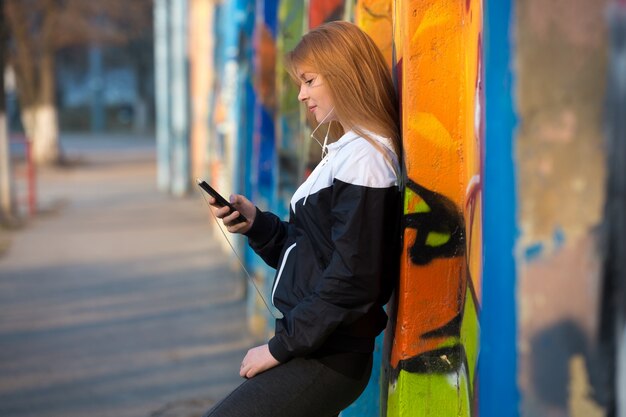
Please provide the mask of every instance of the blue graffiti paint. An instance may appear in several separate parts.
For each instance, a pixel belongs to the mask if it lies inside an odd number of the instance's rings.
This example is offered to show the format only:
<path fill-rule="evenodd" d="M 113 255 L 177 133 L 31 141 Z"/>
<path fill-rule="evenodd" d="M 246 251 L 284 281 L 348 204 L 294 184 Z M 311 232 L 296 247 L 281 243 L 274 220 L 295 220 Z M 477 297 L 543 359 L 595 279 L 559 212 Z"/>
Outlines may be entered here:
<path fill-rule="evenodd" d="M 525 248 L 524 253 L 524 260 L 527 262 L 531 262 L 540 258 L 544 251 L 544 244 L 540 242 L 529 245 Z"/>
<path fill-rule="evenodd" d="M 514 0 L 485 1 L 485 112 L 486 117 L 484 174 L 485 178 L 484 199 L 484 255 L 483 296 L 481 316 L 481 354 L 479 362 L 479 414 L 483 417 L 518 417 L 518 412 L 519 395 L 516 383 L 517 377 L 515 284 L 516 278 L 513 250 L 518 232 L 516 224 L 516 199 L 513 148 L 517 120 L 514 108 L 513 46 L 512 29 L 514 22 Z"/>
<path fill-rule="evenodd" d="M 565 235 L 563 230 L 559 227 L 554 231 L 553 238 L 554 250 L 559 250 L 563 245 L 565 241 Z"/>
<path fill-rule="evenodd" d="M 276 155 L 275 122 L 275 109 L 267 104 L 267 97 L 256 96 L 254 115 L 254 152 L 252 156 L 255 162 L 253 175 L 255 180 L 253 194 L 257 200 L 256 203 L 261 205 L 261 209 L 268 209 L 275 212 L 276 178 L 277 174 L 276 169 L 277 164 Z M 257 10 L 256 44 L 258 49 L 254 51 L 255 56 L 253 60 L 257 66 L 254 70 L 256 74 L 263 74 L 263 66 L 261 62 L 268 57 L 259 57 L 263 52 L 261 35 L 266 29 L 272 37 L 274 44 L 278 24 L 277 5 L 277 0 L 257 0 L 256 4 Z M 267 79 L 261 79 L 258 83 L 275 85 Z M 275 92 L 268 91 L 264 94 L 275 94 Z M 267 73 L 260 77 L 269 77 Z"/>
<path fill-rule="evenodd" d="M 267 200 L 267 205 L 270 207 L 274 206 L 272 197 L 275 191 L 274 182 L 274 167 L 276 166 L 275 153 L 275 141 L 273 117 L 265 108 L 260 108 L 260 125 L 259 132 L 260 138 L 258 160 L 259 158 L 258 171 L 258 194 Z"/>
<path fill-rule="evenodd" d="M 237 94 L 235 100 L 235 113 L 237 117 L 237 148 L 236 160 L 232 175 L 235 192 L 250 196 L 249 179 L 251 171 L 250 165 L 252 150 L 254 122 L 251 116 L 254 112 L 254 91 L 252 87 L 253 73 L 252 61 L 253 57 L 253 47 L 252 43 L 254 26 L 254 16 L 255 4 L 254 0 L 237 0 L 234 16 L 238 16 L 236 20 L 239 25 L 236 34 L 237 41 L 236 46 L 237 60 L 239 67 Z M 246 166 L 245 170 L 240 168 Z"/>

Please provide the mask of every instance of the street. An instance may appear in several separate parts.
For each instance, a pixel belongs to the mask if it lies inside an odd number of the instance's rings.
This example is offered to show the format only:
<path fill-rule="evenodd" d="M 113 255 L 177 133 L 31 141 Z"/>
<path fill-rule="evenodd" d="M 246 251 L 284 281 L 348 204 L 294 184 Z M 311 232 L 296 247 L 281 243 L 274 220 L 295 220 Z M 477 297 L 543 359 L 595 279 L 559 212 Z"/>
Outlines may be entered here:
<path fill-rule="evenodd" d="M 71 137 L 61 143 L 71 163 L 66 167 L 42 169 L 38 174 L 38 204 L 40 213 L 20 230 L 11 232 L 9 248 L 0 257 L 0 417 L 148 417 L 169 404 L 193 400 L 209 403 L 219 399 L 240 382 L 238 372 L 240 360 L 253 342 L 247 332 L 245 310 L 245 283 L 234 267 L 234 255 L 225 252 L 212 228 L 212 219 L 200 194 L 195 192 L 186 198 L 177 199 L 156 190 L 156 172 L 153 141 L 145 138 L 119 137 Z"/>

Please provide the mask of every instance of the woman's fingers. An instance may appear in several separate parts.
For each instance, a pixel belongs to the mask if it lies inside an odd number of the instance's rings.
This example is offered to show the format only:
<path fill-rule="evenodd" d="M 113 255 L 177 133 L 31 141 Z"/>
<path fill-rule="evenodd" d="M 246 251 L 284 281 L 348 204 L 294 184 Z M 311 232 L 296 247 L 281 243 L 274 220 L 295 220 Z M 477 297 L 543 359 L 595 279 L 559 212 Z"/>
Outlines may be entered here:
<path fill-rule="evenodd" d="M 231 202 L 238 210 L 240 212 L 247 218 L 252 221 L 256 213 L 256 207 L 248 199 L 241 195 L 236 194 L 231 197 Z"/>
<path fill-rule="evenodd" d="M 249 371 L 249 366 L 246 366 L 242 364 L 241 368 L 239 373 L 240 377 L 245 378 L 247 378 L 247 374 Z"/>
<path fill-rule="evenodd" d="M 268 345 L 264 345 L 258 346 L 249 350 L 243 360 L 240 369 L 240 376 L 246 378 L 251 378 L 258 374 L 276 366 L 280 364 L 271 354 Z"/>
<path fill-rule="evenodd" d="M 256 207 L 251 202 L 241 195 L 233 195 L 231 198 L 231 204 L 238 209 L 232 213 L 230 208 L 226 206 L 219 206 L 215 204 L 216 200 L 212 196 L 207 196 L 207 201 L 211 207 L 216 217 L 221 220 L 228 231 L 232 233 L 246 233 L 250 228 L 256 214 Z M 247 221 L 241 222 L 239 218 L 240 214 L 247 218 Z"/>
<path fill-rule="evenodd" d="M 221 207 L 217 209 L 215 213 L 218 218 L 223 219 L 224 223 L 228 223 L 232 221 L 232 215 L 230 211 L 230 208 L 226 207 Z"/>
<path fill-rule="evenodd" d="M 243 378 L 247 378 L 249 379 L 255 376 L 261 372 L 261 371 L 258 366 L 250 365 L 242 365 L 239 375 Z"/>
<path fill-rule="evenodd" d="M 247 228 L 248 224 L 247 222 L 242 222 L 238 220 L 240 214 L 237 210 L 231 214 L 223 218 L 223 222 L 229 232 L 235 233 Z"/>

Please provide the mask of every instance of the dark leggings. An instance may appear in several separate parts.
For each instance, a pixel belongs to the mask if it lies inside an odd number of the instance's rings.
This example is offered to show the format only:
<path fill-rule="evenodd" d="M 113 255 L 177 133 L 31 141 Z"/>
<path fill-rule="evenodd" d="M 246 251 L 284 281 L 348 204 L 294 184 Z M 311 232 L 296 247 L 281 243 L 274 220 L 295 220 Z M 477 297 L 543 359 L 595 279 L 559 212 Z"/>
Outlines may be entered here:
<path fill-rule="evenodd" d="M 203 416 L 204 417 L 333 417 L 357 399 L 367 385 L 371 373 L 372 361 L 370 356 L 366 371 L 360 379 L 353 379 L 326 366 L 315 359 L 296 358 L 245 381 Z"/>

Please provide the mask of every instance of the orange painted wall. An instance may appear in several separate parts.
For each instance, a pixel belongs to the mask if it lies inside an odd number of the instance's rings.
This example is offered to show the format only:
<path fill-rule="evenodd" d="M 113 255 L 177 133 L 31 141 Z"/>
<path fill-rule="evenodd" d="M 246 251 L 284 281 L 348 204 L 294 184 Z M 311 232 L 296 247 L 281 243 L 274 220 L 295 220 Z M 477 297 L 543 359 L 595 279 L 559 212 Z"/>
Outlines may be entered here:
<path fill-rule="evenodd" d="M 392 58 L 393 44 L 392 33 L 393 25 L 392 16 L 393 0 L 361 0 L 356 2 L 354 9 L 354 23 L 370 35 L 382 52 L 391 69 L 392 64 Z"/>
<path fill-rule="evenodd" d="M 481 16 L 473 10 L 467 10 L 464 2 L 432 0 L 426 1 L 400 2 L 396 14 L 401 22 L 402 29 L 396 38 L 399 70 L 401 74 L 402 119 L 407 177 L 431 191 L 447 197 L 463 215 L 466 224 L 476 227 L 466 229 L 472 239 L 474 256 L 469 259 L 461 254 L 452 258 L 436 259 L 427 265 L 417 266 L 409 261 L 407 251 L 403 254 L 400 292 L 402 299 L 399 308 L 399 324 L 404 330 L 396 345 L 393 361 L 431 349 L 440 341 L 436 338 L 428 340 L 421 337 L 423 333 L 443 326 L 459 313 L 459 301 L 466 284 L 471 284 L 477 292 L 480 282 L 467 280 L 466 264 L 469 260 L 474 280 L 479 280 L 480 263 L 480 214 L 475 211 L 473 223 L 469 207 L 471 203 L 467 190 L 473 177 L 480 178 L 480 127 L 475 122 L 476 112 L 480 109 L 476 90 L 481 52 L 477 40 L 472 44 L 466 40 L 469 36 L 478 34 L 481 26 Z M 405 230 L 405 249 L 415 242 L 416 230 Z M 407 210 L 412 211 L 422 200 L 418 198 L 409 198 Z M 467 25 L 459 24 L 466 18 L 471 18 Z"/>
<path fill-rule="evenodd" d="M 421 389 L 431 392 L 430 399 L 435 400 L 438 396 L 431 391 L 445 389 L 445 383 L 435 379 L 436 375 L 465 373 L 470 404 L 465 404 L 468 414 L 475 406 L 474 385 L 479 333 L 478 326 L 482 250 L 481 185 L 482 111 L 481 65 L 482 61 L 482 2 L 477 0 L 420 0 L 416 1 L 395 1 L 394 6 L 394 41 L 398 82 L 401 99 L 403 141 L 406 169 L 404 249 L 401 260 L 401 272 L 397 304 L 397 318 L 391 353 L 390 399 L 389 415 L 447 415 L 440 406 L 439 412 L 404 412 L 407 403 L 415 402 Z"/>

